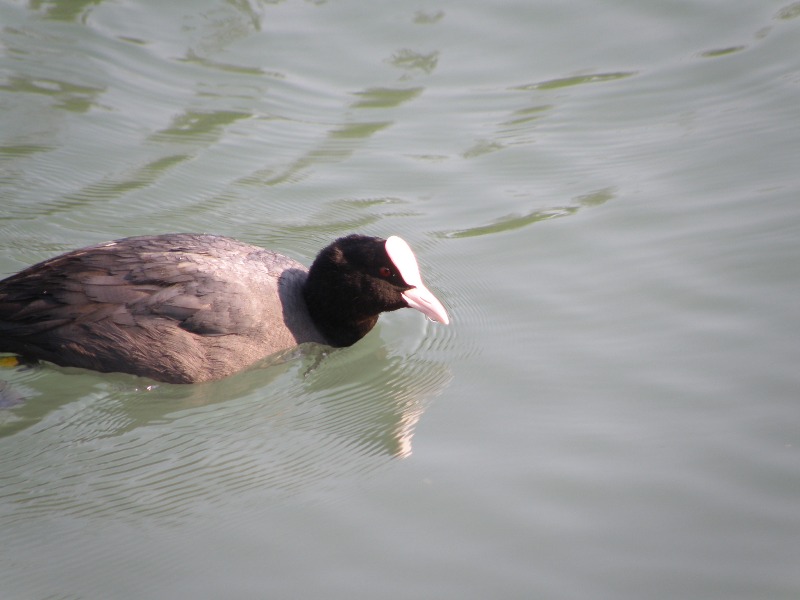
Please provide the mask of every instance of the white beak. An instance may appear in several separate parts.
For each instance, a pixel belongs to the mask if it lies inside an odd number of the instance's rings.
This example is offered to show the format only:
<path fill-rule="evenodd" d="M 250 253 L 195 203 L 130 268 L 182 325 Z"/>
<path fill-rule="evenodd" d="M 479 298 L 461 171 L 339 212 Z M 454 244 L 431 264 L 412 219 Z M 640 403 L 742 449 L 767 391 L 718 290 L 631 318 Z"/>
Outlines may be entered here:
<path fill-rule="evenodd" d="M 400 273 L 406 283 L 414 287 L 401 294 L 411 308 L 418 310 L 434 321 L 447 325 L 449 321 L 447 313 L 440 301 L 426 288 L 422 281 L 415 256 L 406 242 L 397 236 L 392 236 L 387 239 L 385 246 L 388 255 Z"/>
<path fill-rule="evenodd" d="M 423 284 L 402 293 L 402 295 L 410 307 L 420 311 L 432 320 L 446 325 L 450 323 L 446 310 L 438 299 L 437 299 Z"/>

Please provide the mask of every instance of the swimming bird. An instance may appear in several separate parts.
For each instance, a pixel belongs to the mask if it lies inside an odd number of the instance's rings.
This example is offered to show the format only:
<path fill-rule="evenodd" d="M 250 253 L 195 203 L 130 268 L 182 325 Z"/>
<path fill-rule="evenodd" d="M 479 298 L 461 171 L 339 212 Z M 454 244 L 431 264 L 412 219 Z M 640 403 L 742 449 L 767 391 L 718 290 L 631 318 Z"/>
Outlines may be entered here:
<path fill-rule="evenodd" d="M 123 372 L 171 383 L 191 383 L 220 379 L 241 370 L 270 355 L 308 341 L 339 347 L 353 345 L 374 327 L 380 313 L 409 307 L 444 325 L 450 322 L 444 306 L 423 284 L 415 256 L 407 243 L 399 237 L 379 238 L 355 234 L 338 239 L 320 251 L 309 269 L 286 256 L 223 236 L 180 233 L 126 238 L 80 249 L 46 260 L 0 281 L 0 352 L 12 353 L 28 360 L 44 360 L 63 366 L 80 367 L 102 372 Z"/>

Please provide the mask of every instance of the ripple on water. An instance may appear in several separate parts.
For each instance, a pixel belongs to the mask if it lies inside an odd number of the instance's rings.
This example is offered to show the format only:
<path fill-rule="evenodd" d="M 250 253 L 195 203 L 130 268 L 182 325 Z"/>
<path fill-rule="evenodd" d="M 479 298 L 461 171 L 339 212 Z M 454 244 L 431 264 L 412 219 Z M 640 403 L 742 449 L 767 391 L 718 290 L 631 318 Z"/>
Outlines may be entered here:
<path fill-rule="evenodd" d="M 414 428 L 428 401 L 446 386 L 451 375 L 443 365 L 419 358 L 388 354 L 377 335 L 363 347 L 333 351 L 318 348 L 298 353 L 286 363 L 252 371 L 218 382 L 193 386 L 154 385 L 149 391 L 134 386 L 140 379 L 77 373 L 74 377 L 91 383 L 92 393 L 78 392 L 75 400 L 61 404 L 26 429 L 3 438 L 3 490 L 14 490 L 0 493 L 0 520 L 23 520 L 55 513 L 121 519 L 145 516 L 176 520 L 233 502 L 265 502 L 299 494 L 311 499 L 348 477 L 366 474 L 410 453 Z M 44 379 L 70 376 L 53 370 Z"/>

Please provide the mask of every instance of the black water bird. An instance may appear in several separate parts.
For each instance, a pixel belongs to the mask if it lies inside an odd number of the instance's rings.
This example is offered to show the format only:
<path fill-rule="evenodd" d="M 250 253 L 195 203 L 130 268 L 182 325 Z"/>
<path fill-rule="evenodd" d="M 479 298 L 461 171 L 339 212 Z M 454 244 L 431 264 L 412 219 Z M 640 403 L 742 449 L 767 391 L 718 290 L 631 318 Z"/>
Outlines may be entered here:
<path fill-rule="evenodd" d="M 384 239 L 353 234 L 336 240 L 320 252 L 309 269 L 285 256 L 229 238 L 203 234 L 168 234 L 127 238 L 80 249 L 46 260 L 0 281 L 0 352 L 13 353 L 29 360 L 45 360 L 63 366 L 80 367 L 103 372 L 125 372 L 171 383 L 192 383 L 222 378 L 249 366 L 269 355 L 305 342 L 315 342 L 338 347 L 353 345 L 374 327 L 380 313 L 410 307 L 443 324 L 450 323 L 444 307 L 423 284 L 413 252 L 405 241 L 395 236 Z"/>

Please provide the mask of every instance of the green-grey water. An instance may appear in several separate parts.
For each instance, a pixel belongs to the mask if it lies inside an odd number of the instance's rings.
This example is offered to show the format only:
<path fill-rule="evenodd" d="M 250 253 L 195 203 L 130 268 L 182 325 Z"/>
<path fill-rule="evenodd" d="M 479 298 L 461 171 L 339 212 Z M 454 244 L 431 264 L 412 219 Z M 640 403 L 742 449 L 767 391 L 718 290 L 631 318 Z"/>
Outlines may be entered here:
<path fill-rule="evenodd" d="M 128 235 L 181 231 L 210 231 L 268 247 L 309 264 L 320 247 L 341 234 L 401 235 L 415 248 L 426 281 L 451 312 L 451 327 L 429 323 L 412 310 L 385 315 L 374 332 L 350 349 L 299 350 L 222 381 L 188 387 L 50 366 L 0 370 L 0 595 L 3 599 L 150 598 L 610 598 L 794 599 L 800 595 L 800 309 L 800 171 L 800 2 L 643 1 L 366 3 L 351 1 L 1 1 L 0 10 L 0 274 L 6 275 L 63 251 Z"/>

